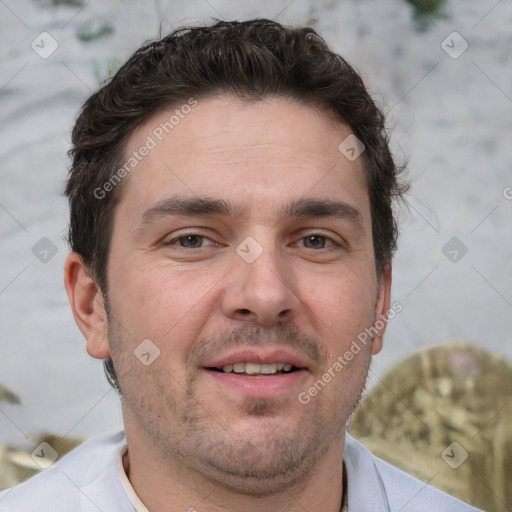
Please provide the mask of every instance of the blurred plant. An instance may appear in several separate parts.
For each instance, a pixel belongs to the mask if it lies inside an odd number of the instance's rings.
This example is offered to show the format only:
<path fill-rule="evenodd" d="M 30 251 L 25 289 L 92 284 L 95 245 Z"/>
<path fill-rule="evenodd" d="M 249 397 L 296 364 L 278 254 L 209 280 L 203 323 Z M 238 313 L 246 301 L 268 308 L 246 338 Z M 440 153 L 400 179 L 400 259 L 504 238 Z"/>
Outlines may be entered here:
<path fill-rule="evenodd" d="M 406 0 L 406 2 L 412 6 L 412 19 L 415 29 L 420 32 L 426 31 L 431 23 L 433 18 L 440 18 L 444 17 L 444 8 L 446 4 L 446 0 Z"/>
<path fill-rule="evenodd" d="M 101 18 L 93 18 L 83 23 L 78 27 L 77 32 L 77 37 L 81 40 L 86 42 L 98 39 L 106 35 L 111 34 L 114 30 L 113 26 L 106 20 Z"/>
<path fill-rule="evenodd" d="M 3 386 L 0 383 L 0 401 L 5 401 L 12 404 L 20 404 L 21 402 L 18 396 L 7 388 Z"/>
<path fill-rule="evenodd" d="M 350 424 L 349 431 L 378 456 L 424 481 L 477 507 L 490 512 L 510 512 L 512 508 L 512 487 L 509 482 L 512 471 L 512 444 L 510 436 L 510 426 L 512 422 L 512 364 L 504 358 L 464 342 L 456 342 L 420 350 L 397 363 L 385 372 L 361 404 Z M 456 459 L 452 444 L 455 440 L 460 448 Z M 458 464 L 449 465 L 450 458 Z"/>
<path fill-rule="evenodd" d="M 16 485 L 26 480 L 41 471 L 42 468 L 36 462 L 32 454 L 32 450 L 20 450 L 8 445 L 0 445 L 0 490 Z M 70 438 L 50 434 L 42 437 L 32 436 L 28 436 L 36 446 L 43 442 L 47 443 L 58 453 L 59 458 L 66 454 L 81 443 L 84 440 L 80 438 Z"/>

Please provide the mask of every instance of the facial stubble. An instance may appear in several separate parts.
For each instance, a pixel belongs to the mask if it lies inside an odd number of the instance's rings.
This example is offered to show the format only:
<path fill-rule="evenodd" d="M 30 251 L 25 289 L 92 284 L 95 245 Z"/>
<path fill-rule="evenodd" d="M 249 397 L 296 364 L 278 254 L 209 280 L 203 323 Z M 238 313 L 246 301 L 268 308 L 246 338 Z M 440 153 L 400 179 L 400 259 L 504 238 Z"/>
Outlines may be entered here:
<path fill-rule="evenodd" d="M 207 355 L 239 345 L 289 345 L 315 361 L 315 373 L 316 379 L 325 372 L 331 359 L 318 341 L 299 332 L 296 327 L 280 324 L 263 336 L 261 327 L 250 326 L 236 329 L 228 334 L 194 341 L 187 352 L 185 385 L 181 384 L 166 368 L 161 358 L 145 368 L 132 354 L 128 355 L 126 340 L 119 337 L 120 329 L 109 324 L 109 340 L 113 350 L 123 395 L 124 406 L 130 409 L 164 463 L 171 460 L 197 474 L 197 476 L 234 493 L 255 496 L 268 496 L 305 482 L 313 473 L 324 456 L 342 434 L 349 417 L 356 407 L 364 388 L 371 358 L 369 352 L 365 361 L 359 361 L 358 375 L 350 375 L 358 384 L 356 389 L 348 389 L 341 381 L 328 384 L 338 388 L 336 393 L 321 392 L 307 405 L 300 404 L 296 397 L 284 399 L 244 399 L 237 403 L 243 419 L 249 418 L 257 427 L 256 431 L 244 428 L 237 424 L 229 424 L 206 403 L 200 399 L 198 388 L 200 381 L 197 363 Z M 140 382 L 148 390 L 153 389 L 153 393 L 141 393 Z M 290 422 L 290 417 L 297 414 L 297 407 L 300 412 L 299 420 Z"/>

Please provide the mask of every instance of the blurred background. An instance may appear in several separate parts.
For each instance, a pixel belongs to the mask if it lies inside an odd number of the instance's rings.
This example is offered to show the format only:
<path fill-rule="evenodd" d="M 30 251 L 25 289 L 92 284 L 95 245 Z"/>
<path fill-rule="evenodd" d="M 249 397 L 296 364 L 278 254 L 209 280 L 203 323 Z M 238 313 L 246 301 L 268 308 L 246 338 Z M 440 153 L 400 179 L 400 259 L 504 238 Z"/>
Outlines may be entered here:
<path fill-rule="evenodd" d="M 66 255 L 67 205 L 62 195 L 67 172 L 70 131 L 82 102 L 146 40 L 156 38 L 182 25 L 234 19 L 268 17 L 286 24 L 312 26 L 361 73 L 378 104 L 387 112 L 389 127 L 393 129 L 393 149 L 398 161 L 407 161 L 412 185 L 406 206 L 397 212 L 403 230 L 394 262 L 392 299 L 404 307 L 389 323 L 383 352 L 375 357 L 368 389 L 373 389 L 392 365 L 421 349 L 461 340 L 495 355 L 495 361 L 512 360 L 512 0 L 261 0 L 257 2 L 225 0 L 127 0 L 0 0 L 1 65 L 0 92 L 0 151 L 1 159 L 0 216 L 1 263 L 0 274 L 0 383 L 16 394 L 0 401 L 0 443 L 30 449 L 34 444 L 30 437 L 50 433 L 70 437 L 87 437 L 121 423 L 119 400 L 104 378 L 102 363 L 86 356 L 84 341 L 73 320 L 63 285 L 63 266 Z M 495 407 L 493 417 L 510 413 L 512 397 L 508 391 Z M 495 491 L 505 510 L 509 510 L 499 489 Z M 505 436 L 509 451 L 512 443 L 508 427 Z"/>

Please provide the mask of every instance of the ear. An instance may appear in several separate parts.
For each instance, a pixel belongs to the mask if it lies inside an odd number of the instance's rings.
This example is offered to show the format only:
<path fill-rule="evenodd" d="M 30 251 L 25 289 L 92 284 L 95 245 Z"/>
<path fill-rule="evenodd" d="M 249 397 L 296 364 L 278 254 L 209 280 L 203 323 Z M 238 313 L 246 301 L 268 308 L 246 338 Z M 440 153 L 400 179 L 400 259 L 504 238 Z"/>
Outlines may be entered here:
<path fill-rule="evenodd" d="M 378 294 L 375 309 L 375 322 L 374 326 L 377 332 L 372 341 L 372 354 L 375 355 L 381 351 L 383 344 L 383 337 L 387 324 L 388 315 L 390 306 L 390 297 L 392 274 L 391 265 L 386 265 L 381 276 L 380 277 L 378 285 Z"/>
<path fill-rule="evenodd" d="M 93 358 L 104 359 L 110 357 L 107 335 L 107 319 L 102 292 L 90 274 L 88 267 L 77 253 L 72 253 L 66 258 L 65 269 L 65 286 L 75 320 L 86 341 L 86 350 Z"/>

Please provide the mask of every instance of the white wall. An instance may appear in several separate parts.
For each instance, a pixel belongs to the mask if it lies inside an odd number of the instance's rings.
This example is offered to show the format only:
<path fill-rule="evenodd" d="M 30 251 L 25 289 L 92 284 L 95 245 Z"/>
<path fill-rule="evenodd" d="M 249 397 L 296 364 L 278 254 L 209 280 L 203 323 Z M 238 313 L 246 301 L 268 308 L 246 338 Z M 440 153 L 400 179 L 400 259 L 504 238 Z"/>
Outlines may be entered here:
<path fill-rule="evenodd" d="M 311 24 L 361 72 L 396 126 L 393 144 L 399 158 L 409 157 L 412 186 L 409 209 L 400 214 L 404 231 L 394 266 L 393 299 L 403 303 L 403 311 L 390 323 L 384 351 L 375 358 L 374 370 L 378 376 L 391 364 L 421 347 L 463 339 L 512 359 L 512 228 L 512 143 L 512 2 L 449 0 L 446 19 L 432 21 L 429 31 L 420 34 L 412 30 L 409 8 L 404 1 L 342 1 L 312 0 L 241 2 L 214 0 L 123 2 L 119 0 L 87 3 L 84 8 L 43 6 L 30 0 L 0 2 L 2 76 L 0 80 L 0 156 L 2 183 L 0 190 L 1 294 L 0 382 L 20 395 L 22 406 L 0 403 L 0 443 L 23 444 L 26 434 L 48 431 L 72 435 L 89 435 L 120 422 L 118 399 L 106 383 L 101 364 L 86 355 L 82 338 L 73 321 L 62 282 L 63 266 L 67 248 L 63 240 L 67 224 L 67 205 L 61 194 L 65 182 L 69 132 L 82 101 L 94 90 L 111 57 L 123 60 L 146 39 L 157 37 L 160 22 L 163 34 L 180 25 L 194 23 L 212 17 L 228 19 L 268 16 L 290 24 Z M 75 37 L 79 25 L 95 17 L 107 19 L 115 28 L 113 34 L 87 44 Z M 455 30 L 470 44 L 460 58 L 452 59 L 440 45 Z M 43 60 L 30 47 L 44 30 L 60 45 L 51 56 Z M 31 249 L 45 236 L 57 247 L 57 254 L 44 264 L 36 258 Z M 467 254 L 454 264 L 441 249 L 454 236 L 467 247 Z M 460 50 L 461 42 L 451 36 L 445 44 Z"/>

